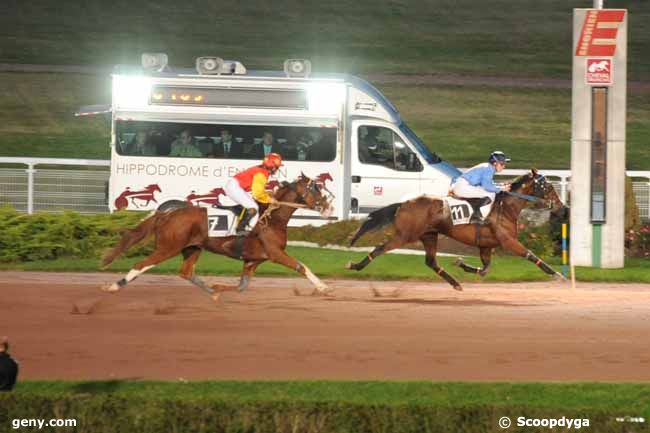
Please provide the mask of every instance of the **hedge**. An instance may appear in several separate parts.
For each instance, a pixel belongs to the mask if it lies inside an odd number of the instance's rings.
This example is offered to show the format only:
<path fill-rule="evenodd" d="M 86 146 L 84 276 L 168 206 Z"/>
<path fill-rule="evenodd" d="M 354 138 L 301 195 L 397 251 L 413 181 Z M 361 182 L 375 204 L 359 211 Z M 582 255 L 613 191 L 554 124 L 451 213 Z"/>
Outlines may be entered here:
<path fill-rule="evenodd" d="M 133 384 L 131 392 L 120 392 L 112 387 L 111 382 L 99 382 L 98 387 L 90 383 L 66 386 L 63 392 L 49 392 L 41 386 L 28 386 L 12 393 L 0 394 L 0 431 L 13 431 L 12 419 L 76 419 L 76 428 L 46 428 L 40 431 L 115 432 L 160 433 L 165 432 L 279 432 L 296 433 L 337 432 L 391 432 L 462 432 L 471 433 L 499 431 L 498 420 L 506 415 L 514 422 L 508 432 L 524 431 L 533 432 L 549 431 L 548 427 L 515 427 L 517 418 L 523 416 L 530 419 L 589 419 L 589 432 L 648 431 L 648 423 L 621 422 L 616 418 L 645 415 L 634 411 L 647 400 L 648 387 L 640 385 L 503 384 L 351 383 L 288 382 L 282 383 L 212 382 L 207 385 L 208 393 L 192 392 L 195 388 L 206 390 L 206 383 Z M 620 405 L 626 404 L 617 393 L 630 389 L 629 400 L 637 399 L 625 409 L 607 404 L 608 394 Z M 343 387 L 343 392 L 336 399 L 328 394 L 328 388 Z M 265 395 L 246 396 L 249 388 L 261 388 Z M 385 391 L 386 397 L 368 395 L 368 388 Z M 400 394 L 410 389 L 416 394 L 416 399 Z M 564 391 L 567 395 L 565 404 L 556 400 Z M 546 391 L 553 397 L 548 402 L 542 399 Z M 306 394 L 289 392 L 293 388 L 298 388 Z M 149 387 L 148 392 L 138 392 L 140 387 Z M 318 398 L 319 388 L 324 390 L 324 397 Z M 565 428 L 557 427 L 551 431 L 569 431 Z M 594 399 L 602 399 L 594 405 Z"/>

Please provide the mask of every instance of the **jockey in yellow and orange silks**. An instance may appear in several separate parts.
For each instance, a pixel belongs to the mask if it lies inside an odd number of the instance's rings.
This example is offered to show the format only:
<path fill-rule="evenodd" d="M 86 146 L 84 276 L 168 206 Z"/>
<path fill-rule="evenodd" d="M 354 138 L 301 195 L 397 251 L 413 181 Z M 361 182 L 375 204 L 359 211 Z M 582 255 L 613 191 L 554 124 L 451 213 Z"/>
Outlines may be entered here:
<path fill-rule="evenodd" d="M 270 153 L 263 159 L 262 164 L 247 169 L 237 174 L 226 183 L 224 190 L 227 196 L 238 204 L 244 206 L 246 212 L 240 221 L 237 228 L 237 233 L 242 234 L 248 224 L 259 212 L 259 208 L 258 203 L 271 204 L 277 201 L 266 191 L 265 187 L 269 176 L 273 175 L 282 165 L 282 157 L 276 153 Z M 251 192 L 252 196 L 247 192 Z"/>

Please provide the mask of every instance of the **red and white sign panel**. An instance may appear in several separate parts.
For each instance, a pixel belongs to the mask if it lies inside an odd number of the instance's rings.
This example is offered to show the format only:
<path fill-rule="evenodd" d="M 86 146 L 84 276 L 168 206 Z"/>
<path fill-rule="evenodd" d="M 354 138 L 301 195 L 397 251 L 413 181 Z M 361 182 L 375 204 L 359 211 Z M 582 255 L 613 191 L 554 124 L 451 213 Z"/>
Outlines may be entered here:
<path fill-rule="evenodd" d="M 613 63 L 611 58 L 586 58 L 586 64 L 585 75 L 586 83 L 592 85 L 611 85 L 613 82 L 612 75 L 613 77 Z"/>
<path fill-rule="evenodd" d="M 626 10 L 604 9 L 592 9 L 586 13 L 575 54 L 577 56 L 614 56 L 616 48 L 616 41 L 619 27 L 625 16 Z"/>

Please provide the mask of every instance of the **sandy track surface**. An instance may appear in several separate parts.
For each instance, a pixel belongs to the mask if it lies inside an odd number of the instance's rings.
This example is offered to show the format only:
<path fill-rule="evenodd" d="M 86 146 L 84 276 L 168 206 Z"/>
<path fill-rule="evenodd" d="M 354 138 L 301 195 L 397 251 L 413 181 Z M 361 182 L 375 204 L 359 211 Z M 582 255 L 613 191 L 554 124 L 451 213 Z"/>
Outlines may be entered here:
<path fill-rule="evenodd" d="M 174 276 L 144 275 L 116 295 L 100 293 L 99 286 L 119 278 L 117 274 L 84 274 L 0 272 L 0 333 L 11 336 L 14 356 L 20 361 L 22 379 L 107 379 L 111 378 L 174 379 L 418 379 L 447 380 L 561 380 L 650 381 L 650 285 L 580 283 L 575 291 L 563 283 L 465 284 L 465 292 L 455 292 L 442 282 L 360 282 L 348 280 L 328 281 L 337 292 L 335 297 L 294 296 L 294 289 L 310 292 L 309 282 L 299 279 L 255 278 L 246 293 L 225 293 L 217 305 L 192 285 Z M 210 278 L 210 282 L 235 283 L 236 278 Z M 91 314 L 71 314 L 75 307 Z M 373 288 L 386 296 L 373 296 Z"/>

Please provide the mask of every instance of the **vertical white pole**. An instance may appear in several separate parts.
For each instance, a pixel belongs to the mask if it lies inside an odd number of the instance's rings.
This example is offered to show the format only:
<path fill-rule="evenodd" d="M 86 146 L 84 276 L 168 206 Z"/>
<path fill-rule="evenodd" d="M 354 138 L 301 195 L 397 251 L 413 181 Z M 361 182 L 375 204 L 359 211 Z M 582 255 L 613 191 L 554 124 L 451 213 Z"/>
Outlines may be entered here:
<path fill-rule="evenodd" d="M 26 170 L 28 177 L 28 185 L 27 210 L 28 214 L 33 214 L 34 208 L 34 172 L 35 174 L 34 164 L 28 164 L 28 169 Z"/>
<path fill-rule="evenodd" d="M 604 0 L 594 0 L 593 4 L 593 8 L 596 9 L 603 9 L 604 5 Z"/>
<path fill-rule="evenodd" d="M 647 217 L 650 221 L 650 182 L 647 183 L 648 191 L 648 212 Z"/>

